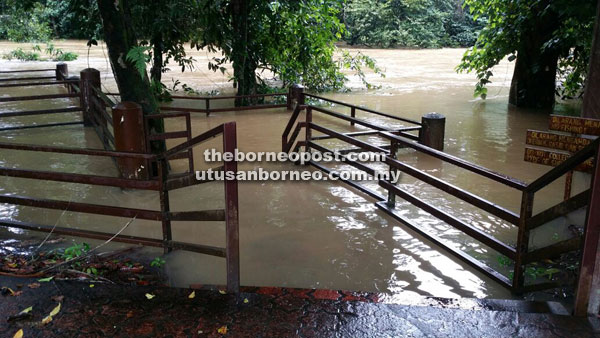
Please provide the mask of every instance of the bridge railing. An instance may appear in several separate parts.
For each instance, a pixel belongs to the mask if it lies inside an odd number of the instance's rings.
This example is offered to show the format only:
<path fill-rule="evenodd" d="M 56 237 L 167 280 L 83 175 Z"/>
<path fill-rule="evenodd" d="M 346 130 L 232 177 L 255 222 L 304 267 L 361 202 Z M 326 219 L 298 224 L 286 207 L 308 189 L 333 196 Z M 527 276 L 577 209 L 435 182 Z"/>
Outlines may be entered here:
<path fill-rule="evenodd" d="M 404 130 L 392 130 L 320 107 L 298 103 L 282 136 L 282 148 L 284 152 L 297 151 L 304 147 L 305 151 L 319 151 L 325 153 L 338 152 L 342 162 L 374 177 L 378 171 L 362 163 L 350 160 L 344 154 L 351 151 L 364 152 L 387 153 L 383 163 L 392 171 L 400 171 L 490 214 L 516 227 L 516 247 L 501 241 L 473 225 L 408 192 L 389 180 L 379 179 L 377 184 L 387 192 L 387 197 L 359 182 L 341 179 L 339 180 L 374 198 L 379 208 L 410 228 L 432 241 L 453 255 L 514 292 L 520 293 L 562 286 L 563 282 L 525 284 L 524 272 L 527 265 L 534 262 L 557 257 L 564 253 L 580 249 L 582 238 L 569 239 L 547 247 L 529 250 L 529 232 L 536 227 L 590 204 L 590 197 L 600 195 L 600 173 L 590 189 L 535 215 L 532 214 L 535 193 L 591 158 L 598 156 L 599 140 L 595 141 L 560 165 L 530 184 L 418 143 L 415 137 L 406 137 Z M 520 212 L 512 211 L 473 193 L 465 190 L 412 166 L 397 158 L 396 153 L 401 148 L 408 148 L 456 166 L 468 173 L 480 176 L 514 189 L 522 194 Z M 416 206 L 514 262 L 512 276 L 507 276 L 455 247 L 403 216 L 395 208 L 396 196 Z M 365 131 L 348 133 L 334 130 L 312 121 L 316 112 L 343 121 L 349 121 L 368 129 Z M 587 231 L 600 230 L 598 208 L 588 208 Z M 326 139 L 334 139 L 356 147 L 347 151 L 328 148 L 318 142 Z M 591 263 L 596 251 L 588 247 L 598 239 L 589 241 L 584 253 L 583 268 Z M 357 138 L 364 135 L 372 135 L 388 141 L 389 145 L 377 145 Z M 315 162 L 309 164 L 327 173 L 340 177 L 337 171 Z M 297 121 L 304 110 L 305 121 Z M 596 164 L 594 168 L 597 172 L 600 165 Z M 302 128 L 305 134 L 300 137 Z"/>

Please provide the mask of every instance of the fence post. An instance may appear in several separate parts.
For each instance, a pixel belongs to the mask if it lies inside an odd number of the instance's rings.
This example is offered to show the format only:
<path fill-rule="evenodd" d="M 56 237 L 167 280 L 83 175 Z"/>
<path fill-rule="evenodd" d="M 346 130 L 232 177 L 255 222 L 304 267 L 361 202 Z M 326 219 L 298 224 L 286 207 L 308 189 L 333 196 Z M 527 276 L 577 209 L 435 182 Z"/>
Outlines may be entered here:
<path fill-rule="evenodd" d="M 310 153 L 310 144 L 312 137 L 311 122 L 312 124 L 312 108 L 313 107 L 309 106 L 306 109 L 306 117 L 305 132 L 306 130 L 305 139 L 305 152 Z"/>
<path fill-rule="evenodd" d="M 142 108 L 139 104 L 132 102 L 120 102 L 112 108 L 113 116 L 113 126 L 116 151 L 142 153 L 146 153 L 146 143 Z M 122 177 L 132 179 L 144 179 L 148 178 L 149 169 L 146 161 L 142 159 L 124 158 L 118 158 L 117 164 Z"/>
<path fill-rule="evenodd" d="M 352 106 L 351 109 L 351 116 L 352 118 L 356 118 L 356 107 Z M 352 121 L 350 123 L 351 126 L 354 126 L 356 122 Z"/>
<path fill-rule="evenodd" d="M 239 222 L 238 199 L 238 179 L 230 180 L 225 179 L 225 204 L 226 226 L 226 258 L 227 280 L 227 291 L 231 293 L 239 293 L 240 285 L 239 241 Z M 237 147 L 236 122 L 229 122 L 224 124 L 223 139 L 223 152 L 234 153 Z M 234 158 L 233 160 L 224 162 L 224 173 L 232 172 L 237 173 L 237 163 Z"/>
<path fill-rule="evenodd" d="M 520 214 L 520 219 L 518 225 L 518 230 L 516 252 L 516 256 L 514 264 L 514 268 L 512 286 L 512 291 L 518 293 L 524 284 L 524 269 L 523 260 L 528 251 L 529 245 L 529 229 L 527 229 L 527 221 L 532 217 L 532 213 L 534 200 L 534 193 L 525 190 L 522 195 Z"/>
<path fill-rule="evenodd" d="M 166 184 L 167 179 L 168 175 L 168 165 L 166 159 L 161 159 L 157 161 L 158 169 L 158 176 L 160 184 L 159 196 L 159 200 L 161 209 L 162 223 L 163 241 L 163 248 L 165 254 L 171 252 L 172 248 L 168 244 L 172 239 L 172 233 L 170 217 L 170 208 L 169 193 Z"/>
<path fill-rule="evenodd" d="M 445 124 L 446 120 L 444 116 L 440 114 L 436 113 L 428 113 L 422 117 L 422 124 L 421 128 L 419 132 L 419 143 L 427 146 L 437 150 L 443 151 L 444 147 L 445 128 Z"/>
<path fill-rule="evenodd" d="M 56 68 L 55 75 L 56 73 L 56 80 L 59 81 L 65 80 L 69 75 L 68 74 L 68 66 L 66 63 L 60 62 L 62 63 L 57 63 Z"/>
<path fill-rule="evenodd" d="M 305 105 L 304 88 L 302 85 L 298 84 L 294 84 L 289 88 L 289 92 L 287 102 L 287 109 L 290 110 L 294 110 L 294 100 L 299 105 Z"/>
<path fill-rule="evenodd" d="M 589 201 L 584 232 L 584 241 L 582 251 L 579 275 L 577 286 L 574 310 L 574 315 L 579 316 L 585 316 L 589 314 L 596 316 L 600 307 L 600 294 L 598 293 L 600 288 L 600 272 L 599 267 L 600 253 L 599 249 L 600 229 L 600 210 L 598 206 L 600 203 L 600 164 L 598 163 L 600 156 L 600 148 L 598 148 L 596 155 L 596 163 L 592 180 L 590 201 Z"/>
<path fill-rule="evenodd" d="M 392 159 L 396 159 L 397 157 L 398 146 L 398 142 L 394 140 L 391 140 L 390 149 L 390 156 Z M 388 207 L 393 208 L 395 208 L 396 200 L 396 196 L 392 191 L 388 190 L 388 198 L 387 203 Z M 390 182 L 391 184 L 395 184 L 398 182 L 392 182 L 392 173 L 397 171 L 399 170 L 395 169 L 390 165 L 389 171 L 390 177 Z"/>
<path fill-rule="evenodd" d="M 93 87 L 100 88 L 100 72 L 97 70 L 92 68 L 88 68 L 81 71 L 80 76 L 80 82 L 81 100 L 83 112 L 83 118 L 84 126 L 92 126 L 94 119 L 94 109 L 92 103 L 92 97 L 96 95 L 94 91 Z"/>

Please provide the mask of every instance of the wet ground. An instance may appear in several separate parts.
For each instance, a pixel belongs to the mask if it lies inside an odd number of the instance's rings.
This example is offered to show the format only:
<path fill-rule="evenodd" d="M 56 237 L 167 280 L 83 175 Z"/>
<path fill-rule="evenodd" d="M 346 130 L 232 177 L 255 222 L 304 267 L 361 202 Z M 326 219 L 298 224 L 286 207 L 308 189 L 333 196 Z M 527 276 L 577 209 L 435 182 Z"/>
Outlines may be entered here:
<path fill-rule="evenodd" d="M 2 295 L 0 305 L 0 336 L 11 337 L 21 329 L 25 337 L 71 337 L 75 336 L 96 337 L 152 337 L 156 336 L 179 337 L 433 337 L 599 337 L 597 319 L 577 318 L 554 314 L 456 308 L 440 306 L 411 306 L 376 302 L 369 294 L 344 293 L 335 291 L 268 288 L 248 288 L 238 295 L 228 295 L 218 291 L 149 287 L 127 287 L 75 282 L 48 282 L 32 290 L 26 286 L 36 280 L 1 278 L 2 286 L 24 291 L 18 296 Z M 6 320 L 30 307 L 31 311 L 20 320 Z M 54 313 L 49 322 L 46 317 Z"/>

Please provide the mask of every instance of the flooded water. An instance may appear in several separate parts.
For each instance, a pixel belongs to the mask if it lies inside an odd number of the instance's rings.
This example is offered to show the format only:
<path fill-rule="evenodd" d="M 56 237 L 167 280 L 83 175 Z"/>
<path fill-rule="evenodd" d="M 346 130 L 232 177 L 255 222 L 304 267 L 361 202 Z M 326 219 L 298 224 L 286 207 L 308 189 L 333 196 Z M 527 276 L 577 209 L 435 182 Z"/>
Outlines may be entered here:
<path fill-rule="evenodd" d="M 399 295 L 414 293 L 443 297 L 511 298 L 507 290 L 458 261 L 378 210 L 370 198 L 344 185 L 324 182 L 241 182 L 240 187 L 240 236 L 242 285 L 278 286 L 376 291 Z M 547 129 L 548 117 L 542 113 L 511 108 L 507 104 L 512 64 L 503 62 L 496 69 L 487 100 L 473 99 L 474 75 L 453 72 L 464 50 L 456 49 L 428 50 L 369 50 L 361 51 L 375 58 L 385 70 L 385 79 L 370 74 L 369 79 L 382 88 L 370 91 L 355 90 L 349 93 L 324 95 L 335 99 L 418 120 L 427 112 L 439 112 L 447 117 L 445 151 L 496 171 L 530 182 L 547 171 L 548 167 L 523 162 L 526 129 Z M 41 184 L 28 180 L 2 177 L 0 181 L 0 193 L 142 208 L 158 208 L 158 194 L 92 186 L 49 182 Z M 193 133 L 199 134 L 226 121 L 236 121 L 240 151 L 280 151 L 281 134 L 291 114 L 284 109 L 193 116 Z M 437 160 L 402 149 L 399 156 L 406 162 L 513 211 L 519 212 L 520 193 Z M 516 242 L 516 228 L 408 176 L 403 176 L 400 182 L 403 188 L 510 244 Z M 81 156 L 17 152 L 1 150 L 0 166 L 108 175 L 119 175 L 110 160 Z M 79 228 L 115 233 L 129 220 L 4 205 L 0 204 L 0 218 Z M 166 256 L 166 269 L 172 285 L 221 284 L 225 281 L 224 260 L 186 252 L 174 252 Z M 101 144 L 93 131 L 77 126 L 1 132 L 1 142 L 45 144 L 100 148 Z M 424 212 L 398 201 L 397 207 L 403 215 L 500 270 L 498 254 L 477 243 Z M 215 182 L 173 192 L 170 200 L 174 211 L 223 208 L 223 185 Z M 84 41 L 56 42 L 57 47 L 78 53 L 81 59 L 68 63 L 71 75 L 89 66 L 101 70 L 104 91 L 116 91 L 104 48 L 94 47 L 88 52 Z M 206 67 L 207 59 L 213 56 L 202 51 L 192 51 L 199 67 L 191 73 L 168 72 L 163 80 L 169 87 L 173 77 L 200 91 L 225 90 L 229 76 L 211 72 Z M 174 240 L 224 246 L 224 226 L 223 222 L 193 223 L 173 224 Z M 0 120 L 0 128 L 26 124 L 78 120 L 78 113 L 29 118 L 7 118 Z M 78 102 L 39 101 L 0 104 L 1 112 L 67 106 Z M 540 211 L 562 199 L 562 180 L 537 194 L 535 210 Z M 160 223 L 136 221 L 123 232 L 130 235 L 161 237 Z M 54 68 L 53 63 L 0 60 L 0 70 Z M 240 169 L 249 170 L 261 166 L 268 170 L 299 170 L 294 164 L 242 163 Z M 361 130 L 331 120 L 315 113 L 314 121 L 339 130 Z M 1 88 L 0 96 L 27 95 L 31 90 Z M 28 49 L 28 44 L 0 43 L 0 55 L 19 46 Z M 373 123 L 387 125 L 392 122 L 358 113 L 358 117 Z M 35 93 L 46 94 L 60 92 L 59 87 L 36 87 Z M 575 192 L 581 190 L 587 178 L 577 176 Z M 323 144 L 340 149 L 349 146 L 334 141 Z M 362 137 L 373 144 L 383 144 L 379 138 Z M 170 130 L 182 129 L 183 123 L 168 124 Z M 197 166 L 202 168 L 201 151 L 196 151 Z M 163 251 L 146 249 L 148 255 L 159 256 Z M 193 107 L 193 103 L 177 102 L 177 106 Z M 218 139 L 206 145 L 219 148 Z M 557 110 L 569 110 L 567 106 L 558 106 Z M 351 88 L 359 84 L 353 77 Z M 554 234 L 538 234 L 545 238 Z"/>

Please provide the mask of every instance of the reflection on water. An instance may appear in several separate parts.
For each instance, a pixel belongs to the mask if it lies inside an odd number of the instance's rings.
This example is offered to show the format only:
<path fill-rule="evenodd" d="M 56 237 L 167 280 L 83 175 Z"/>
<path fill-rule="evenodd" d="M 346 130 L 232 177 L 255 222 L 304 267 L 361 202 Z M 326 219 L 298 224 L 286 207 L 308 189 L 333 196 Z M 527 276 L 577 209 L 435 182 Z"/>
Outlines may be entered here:
<path fill-rule="evenodd" d="M 326 182 L 241 182 L 240 187 L 240 234 L 242 284 L 247 285 L 267 285 L 328 288 L 396 293 L 404 292 L 445 297 L 511 297 L 506 290 L 438 249 L 378 210 L 371 199 L 345 186 Z M 332 98 L 419 120 L 423 114 L 433 111 L 447 115 L 446 152 L 530 182 L 548 169 L 522 161 L 526 128 L 546 129 L 547 117 L 536 112 L 507 109 L 507 90 L 512 64 L 503 63 L 497 69 L 498 79 L 490 88 L 490 99 L 483 101 L 472 97 L 473 76 L 453 72 L 463 50 L 446 49 L 442 50 L 363 50 L 386 67 L 387 78 L 369 77 L 372 82 L 383 86 L 378 90 L 326 95 Z M 121 190 L 116 188 L 49 182 L 34 184 L 29 180 L 0 177 L 0 193 L 142 208 L 159 208 L 156 193 Z M 192 116 L 193 132 L 198 134 L 227 121 L 237 120 L 240 151 L 279 151 L 281 133 L 289 118 L 289 111 L 274 110 Z M 398 157 L 409 164 L 517 212 L 521 201 L 519 192 L 488 180 L 467 174 L 453 166 L 404 148 Z M 515 244 L 516 228 L 404 174 L 399 183 L 402 188 L 510 244 Z M 0 157 L 1 166 L 117 176 L 111 160 L 92 157 L 18 152 L 1 150 Z M 0 205 L 0 217 L 115 233 L 126 223 L 127 219 Z M 224 284 L 225 268 L 223 259 L 184 252 L 168 254 L 166 268 L 173 285 L 186 286 L 193 283 Z M 101 144 L 93 132 L 76 126 L 1 133 L 1 141 L 100 148 Z M 399 200 L 396 206 L 400 213 L 478 258 L 497 265 L 497 254 L 427 214 Z M 173 192 L 171 198 L 173 211 L 223 208 L 223 188 L 221 183 L 210 183 Z M 89 66 L 100 69 L 105 90 L 112 91 L 116 88 L 102 49 L 94 47 L 87 61 L 85 41 L 57 42 L 57 47 L 76 52 L 85 57 L 68 64 L 72 75 Z M 177 222 L 173 226 L 175 240 L 222 246 L 224 242 L 224 224 L 220 222 L 197 223 Z M 200 68 L 191 73 L 167 73 L 166 82 L 172 76 L 193 87 L 208 90 L 225 86 L 228 77 L 203 70 L 210 53 L 191 51 Z M 0 119 L 0 127 L 73 120 L 79 118 L 77 114 Z M 57 101 L 8 103 L 0 105 L 0 111 L 30 110 L 67 106 L 77 102 Z M 160 225 L 156 222 L 136 220 L 123 234 L 160 238 Z M 559 182 L 542 192 L 536 202 L 536 211 L 559 202 L 563 183 Z M 239 169 L 248 170 L 261 166 L 268 170 L 313 170 L 286 163 L 242 163 Z M 315 122 L 340 130 L 359 131 L 360 127 L 352 127 L 315 113 Z M 47 68 L 48 64 L 0 61 L 1 69 Z M 357 114 L 374 125 L 399 126 L 383 118 Z M 0 96 L 26 95 L 27 89 L 1 89 Z M 35 88 L 41 94 L 60 92 L 58 87 Z M 368 143 L 384 145 L 383 140 L 372 136 L 362 136 Z M 326 146 L 341 149 L 350 147 L 335 141 L 325 141 Z M 195 152 L 197 168 L 206 168 L 199 150 Z M 174 130 L 184 127 L 182 121 L 170 121 L 168 127 Z M 0 53 L 16 48 L 16 44 L 2 43 Z M 219 140 L 212 140 L 206 146 L 220 148 Z M 161 255 L 159 250 L 147 249 L 148 255 Z M 387 169 L 380 164 L 369 164 L 374 168 Z M 184 163 L 178 163 L 174 169 L 184 169 Z M 373 189 L 379 189 L 374 183 L 365 183 Z"/>

